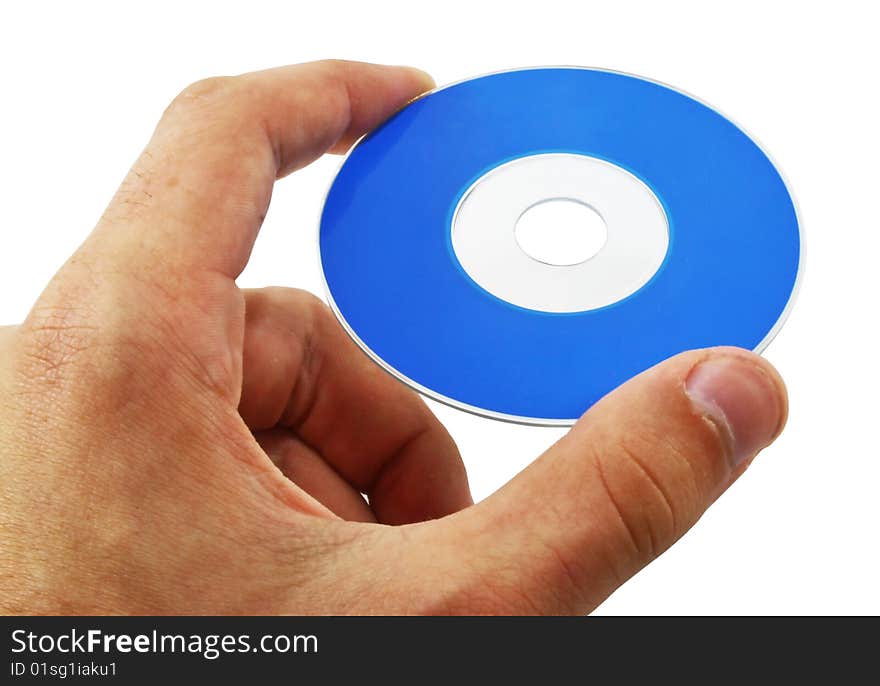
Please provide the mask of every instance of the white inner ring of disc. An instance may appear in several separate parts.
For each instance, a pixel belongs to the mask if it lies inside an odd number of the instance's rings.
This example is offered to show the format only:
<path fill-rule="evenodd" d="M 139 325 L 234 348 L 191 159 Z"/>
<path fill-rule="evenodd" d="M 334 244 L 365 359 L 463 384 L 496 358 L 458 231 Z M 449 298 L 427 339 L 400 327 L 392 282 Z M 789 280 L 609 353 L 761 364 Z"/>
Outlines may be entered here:
<path fill-rule="evenodd" d="M 647 283 L 663 263 L 669 244 L 669 230 L 666 215 L 659 200 L 643 182 L 621 167 L 593 157 L 564 153 L 547 153 L 515 159 L 491 170 L 475 181 L 462 197 L 453 215 L 451 237 L 453 249 L 462 267 L 477 284 L 500 299 L 525 308 L 556 313 L 584 311 L 604 307 L 626 298 Z M 515 227 L 521 215 L 535 204 L 553 199 L 569 199 L 588 205 L 599 213 L 607 226 L 607 240 L 599 252 L 582 263 L 570 265 L 550 265 L 532 258 L 521 249 L 515 237 Z"/>

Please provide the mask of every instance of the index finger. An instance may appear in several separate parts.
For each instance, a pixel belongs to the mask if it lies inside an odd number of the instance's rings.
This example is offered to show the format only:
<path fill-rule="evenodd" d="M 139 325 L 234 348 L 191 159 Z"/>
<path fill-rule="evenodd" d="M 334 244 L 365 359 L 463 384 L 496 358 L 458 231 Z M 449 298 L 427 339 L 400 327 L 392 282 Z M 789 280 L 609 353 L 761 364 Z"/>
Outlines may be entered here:
<path fill-rule="evenodd" d="M 201 81 L 186 88 L 167 109 L 148 146 L 133 167 L 82 251 L 99 253 L 103 264 L 118 262 L 128 270 L 142 268 L 189 274 L 193 269 L 219 272 L 233 279 L 243 270 L 266 212 L 275 179 L 309 163 L 328 150 L 339 151 L 432 85 L 430 77 L 416 69 L 339 61 L 323 61 Z"/>

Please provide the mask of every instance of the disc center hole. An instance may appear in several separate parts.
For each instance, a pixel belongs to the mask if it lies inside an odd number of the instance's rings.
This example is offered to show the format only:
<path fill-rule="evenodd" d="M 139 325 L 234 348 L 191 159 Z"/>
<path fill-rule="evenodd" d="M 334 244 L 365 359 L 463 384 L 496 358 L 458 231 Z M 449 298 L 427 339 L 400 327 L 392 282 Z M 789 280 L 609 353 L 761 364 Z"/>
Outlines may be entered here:
<path fill-rule="evenodd" d="M 531 205 L 518 219 L 515 226 L 515 238 L 520 248 L 530 257 L 542 263 L 557 266 L 569 266 L 582 263 L 596 255 L 607 242 L 607 226 L 599 213 L 587 204 L 570 198 L 553 198 Z"/>
<path fill-rule="evenodd" d="M 514 230 L 516 241 L 523 252 L 533 259 L 543 263 L 563 267 L 585 262 L 600 251 L 608 239 L 608 229 L 602 216 L 587 204 L 568 198 L 552 198 L 533 205 L 520 215 Z"/>

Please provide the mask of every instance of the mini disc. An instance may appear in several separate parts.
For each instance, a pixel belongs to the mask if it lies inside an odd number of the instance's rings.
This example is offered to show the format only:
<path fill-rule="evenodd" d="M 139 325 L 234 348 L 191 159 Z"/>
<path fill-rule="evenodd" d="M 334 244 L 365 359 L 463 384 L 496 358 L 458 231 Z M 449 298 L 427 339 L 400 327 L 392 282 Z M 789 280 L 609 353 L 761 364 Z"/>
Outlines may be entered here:
<path fill-rule="evenodd" d="M 453 406 L 494 418 L 536 424 L 570 424 L 607 392 L 661 360 L 688 349 L 728 344 L 761 351 L 778 331 L 789 309 L 800 271 L 801 240 L 795 207 L 782 177 L 760 147 L 730 120 L 689 95 L 649 80 L 615 72 L 581 68 L 535 68 L 497 73 L 454 84 L 420 97 L 358 143 L 348 155 L 327 194 L 320 225 L 320 258 L 332 308 L 349 334 L 381 366 L 422 393 Z M 608 237 L 595 255 L 574 264 L 548 264 L 527 254 L 515 237 L 517 222 L 528 209 L 552 200 L 574 201 L 592 209 L 603 219 Z"/>

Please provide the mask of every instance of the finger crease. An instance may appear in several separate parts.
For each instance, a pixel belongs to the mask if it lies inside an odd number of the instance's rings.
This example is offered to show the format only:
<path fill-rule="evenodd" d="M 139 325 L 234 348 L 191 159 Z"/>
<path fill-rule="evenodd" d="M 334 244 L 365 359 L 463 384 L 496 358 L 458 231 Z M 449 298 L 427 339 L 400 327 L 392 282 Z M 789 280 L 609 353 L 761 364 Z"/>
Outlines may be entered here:
<path fill-rule="evenodd" d="M 295 430 L 299 430 L 310 418 L 318 402 L 321 385 L 318 381 L 319 373 L 319 357 L 314 340 L 314 335 L 310 333 L 304 339 L 303 359 L 301 365 L 302 372 L 298 376 L 290 393 L 287 408 L 284 414 L 285 423 Z M 309 389 L 305 405 L 294 417 L 290 416 L 291 407 L 294 403 L 298 393 L 303 388 Z"/>
<path fill-rule="evenodd" d="M 597 457 L 593 458 L 599 479 L 621 525 L 628 535 L 628 539 L 635 555 L 639 556 L 641 547 L 633 529 L 628 522 L 621 507 L 613 493 L 603 467 L 601 458 Z"/>
<path fill-rule="evenodd" d="M 668 512 L 674 533 L 678 531 L 677 520 L 675 510 L 672 505 L 673 502 L 668 493 L 654 473 L 644 462 L 637 457 L 635 453 L 624 446 L 621 446 L 623 451 L 631 461 L 643 474 L 658 494 Z"/>
<path fill-rule="evenodd" d="M 429 430 L 428 426 L 423 426 L 412 434 L 387 458 L 371 480 L 367 484 L 363 490 L 371 498 L 375 490 L 382 481 L 394 468 L 407 453 L 412 446 L 426 434 Z"/>

